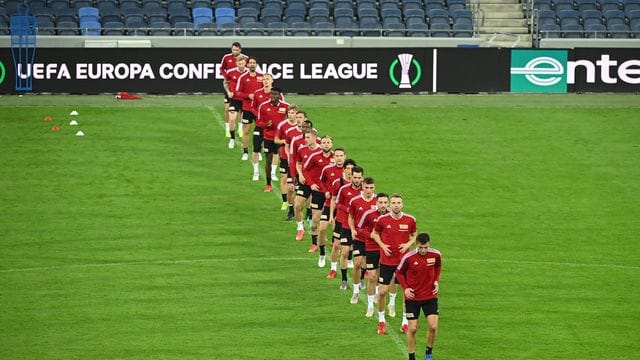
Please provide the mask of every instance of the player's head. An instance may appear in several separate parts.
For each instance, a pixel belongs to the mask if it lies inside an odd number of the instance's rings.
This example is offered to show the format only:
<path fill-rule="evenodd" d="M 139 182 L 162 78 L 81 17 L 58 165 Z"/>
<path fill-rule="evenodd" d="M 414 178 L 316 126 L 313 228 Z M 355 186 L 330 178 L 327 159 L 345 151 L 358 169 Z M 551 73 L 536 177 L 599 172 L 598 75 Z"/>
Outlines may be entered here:
<path fill-rule="evenodd" d="M 351 170 L 351 181 L 354 187 L 360 187 L 362 184 L 363 179 L 364 171 L 362 167 L 355 165 Z"/>
<path fill-rule="evenodd" d="M 231 47 L 231 51 L 234 57 L 241 53 L 242 48 L 240 43 L 238 42 L 234 42 Z"/>
<path fill-rule="evenodd" d="M 389 207 L 389 195 L 383 192 L 381 192 L 377 194 L 377 199 L 376 203 L 378 210 L 382 213 L 386 213 L 386 212 Z"/>
<path fill-rule="evenodd" d="M 363 183 L 362 188 L 364 195 L 369 198 L 372 197 L 375 191 L 375 180 L 371 177 L 367 177 L 363 179 Z"/>
<path fill-rule="evenodd" d="M 262 82 L 264 87 L 269 88 L 272 86 L 273 82 L 273 75 L 269 73 L 267 73 L 263 75 Z"/>
<path fill-rule="evenodd" d="M 416 240 L 417 249 L 419 253 L 421 256 L 425 256 L 427 253 L 430 246 L 430 237 L 427 232 L 422 232 L 417 235 Z"/>
<path fill-rule="evenodd" d="M 341 147 L 337 147 L 334 151 L 334 156 L 333 156 L 336 166 L 341 167 L 344 165 L 345 158 L 346 154 L 345 149 Z"/>
<path fill-rule="evenodd" d="M 251 73 L 255 72 L 257 67 L 257 60 L 255 57 L 251 56 L 249 56 L 247 62 L 247 67 Z"/>
<path fill-rule="evenodd" d="M 239 54 L 240 55 L 236 56 L 236 65 L 238 69 L 242 71 L 245 67 L 247 62 L 247 59 L 245 55 Z"/>
<path fill-rule="evenodd" d="M 305 142 L 307 146 L 311 146 L 312 144 L 316 144 L 317 138 L 318 135 L 316 130 L 312 129 L 310 131 L 306 132 L 304 136 Z"/>
<path fill-rule="evenodd" d="M 332 147 L 333 147 L 333 140 L 330 136 L 326 135 L 321 138 L 321 146 L 322 150 L 324 153 L 328 153 L 330 152 Z"/>
<path fill-rule="evenodd" d="M 343 177 L 348 180 L 351 180 L 352 170 L 357 164 L 356 164 L 355 160 L 351 159 L 347 159 L 344 161 L 343 170 Z"/>
<path fill-rule="evenodd" d="M 390 198 L 390 206 L 391 210 L 395 215 L 400 214 L 403 208 L 403 199 L 401 195 L 397 194 L 393 194 Z"/>
<path fill-rule="evenodd" d="M 300 109 L 296 115 L 296 121 L 301 129 L 305 126 L 304 123 L 307 119 L 307 115 L 305 111 L 302 111 Z"/>
<path fill-rule="evenodd" d="M 276 104 L 279 102 L 282 92 L 282 90 L 274 87 L 274 88 L 271 89 L 270 94 L 270 100 L 272 104 Z"/>
<path fill-rule="evenodd" d="M 296 104 L 290 104 L 288 110 L 287 114 L 288 118 L 290 121 L 294 121 L 297 113 L 298 112 L 298 108 Z"/>
<path fill-rule="evenodd" d="M 311 120 L 306 119 L 304 120 L 303 120 L 300 126 L 300 130 L 304 133 L 311 131 L 313 128 L 313 124 Z M 298 115 L 299 117 L 300 112 L 298 112 L 296 119 L 299 120 Z"/>

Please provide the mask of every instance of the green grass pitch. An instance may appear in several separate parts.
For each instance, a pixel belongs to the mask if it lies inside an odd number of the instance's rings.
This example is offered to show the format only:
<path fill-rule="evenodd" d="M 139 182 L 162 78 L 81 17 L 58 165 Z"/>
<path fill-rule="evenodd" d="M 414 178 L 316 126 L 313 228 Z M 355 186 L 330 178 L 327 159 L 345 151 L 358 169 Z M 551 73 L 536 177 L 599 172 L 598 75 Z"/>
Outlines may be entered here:
<path fill-rule="evenodd" d="M 350 291 L 338 291 L 338 281 L 325 279 L 326 269 L 316 268 L 316 255 L 307 253 L 309 242 L 294 242 L 295 224 L 284 222 L 278 193 L 262 193 L 264 184 L 251 182 L 251 165 L 240 161 L 240 149 L 229 150 L 223 133 L 221 97 L 212 95 L 146 96 L 140 101 L 117 101 L 109 96 L 25 96 L 0 96 L 0 205 L 0 359 L 405 359 L 405 338 L 399 330 L 400 318 L 389 319 L 390 335 L 376 336 L 376 318 L 364 318 L 365 304 L 349 305 Z M 307 111 L 321 134 L 330 134 L 377 182 L 377 190 L 405 195 L 405 211 L 417 217 L 419 230 L 429 232 L 443 256 L 440 303 L 440 327 L 434 354 L 437 359 L 640 359 L 640 102 L 637 95 L 288 96 L 287 100 Z M 424 351 L 425 323 L 420 323 L 418 353 Z M 67 125 L 74 118 L 80 126 Z M 86 136 L 73 136 L 80 129 Z"/>

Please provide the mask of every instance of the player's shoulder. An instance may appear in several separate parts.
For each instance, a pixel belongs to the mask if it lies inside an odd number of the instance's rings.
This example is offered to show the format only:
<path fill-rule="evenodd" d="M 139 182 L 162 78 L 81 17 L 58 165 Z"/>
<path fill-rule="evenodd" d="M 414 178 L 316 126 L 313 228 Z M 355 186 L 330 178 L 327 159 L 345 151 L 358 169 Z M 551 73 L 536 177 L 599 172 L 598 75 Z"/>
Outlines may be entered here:
<path fill-rule="evenodd" d="M 403 217 L 407 218 L 414 221 L 415 222 L 416 222 L 416 218 L 413 216 L 409 214 L 403 213 Z"/>
<path fill-rule="evenodd" d="M 378 217 L 378 221 L 383 221 L 391 218 L 391 214 L 389 211 L 388 213 L 381 215 Z"/>
<path fill-rule="evenodd" d="M 351 204 L 362 199 L 363 199 L 362 194 L 358 194 L 358 195 L 353 197 L 350 201 L 349 203 Z"/>
<path fill-rule="evenodd" d="M 441 256 L 441 254 L 439 250 L 434 248 L 429 248 L 428 251 L 428 253 L 436 254 L 437 256 Z"/>
<path fill-rule="evenodd" d="M 402 256 L 400 263 L 399 262 L 398 268 L 401 268 L 404 264 L 406 262 L 412 257 L 418 254 L 418 252 L 416 249 L 412 249 L 408 251 Z"/>

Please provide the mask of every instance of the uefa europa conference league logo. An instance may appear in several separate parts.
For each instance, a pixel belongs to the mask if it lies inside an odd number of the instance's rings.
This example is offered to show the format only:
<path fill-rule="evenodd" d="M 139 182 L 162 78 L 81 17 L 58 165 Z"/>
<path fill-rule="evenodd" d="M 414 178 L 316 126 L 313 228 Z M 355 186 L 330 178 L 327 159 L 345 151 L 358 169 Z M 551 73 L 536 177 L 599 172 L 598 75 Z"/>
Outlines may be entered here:
<path fill-rule="evenodd" d="M 0 61 L 0 83 L 1 85 L 4 81 L 6 74 L 6 70 L 4 65 L 2 61 Z"/>
<path fill-rule="evenodd" d="M 404 53 L 402 54 L 398 54 L 396 59 L 391 63 L 389 70 L 389 74 L 390 78 L 394 85 L 402 89 L 409 89 L 417 84 L 421 77 L 421 67 L 418 61 L 413 58 L 413 54 Z M 401 67 L 400 81 L 398 81 L 394 72 L 399 62 Z M 409 72 L 412 64 L 416 69 L 414 78 L 410 81 Z"/>
<path fill-rule="evenodd" d="M 538 92 L 565 93 L 567 90 L 567 76 L 566 72 L 567 56 L 567 52 L 563 50 L 540 51 L 524 50 L 513 50 L 511 56 L 511 92 Z"/>

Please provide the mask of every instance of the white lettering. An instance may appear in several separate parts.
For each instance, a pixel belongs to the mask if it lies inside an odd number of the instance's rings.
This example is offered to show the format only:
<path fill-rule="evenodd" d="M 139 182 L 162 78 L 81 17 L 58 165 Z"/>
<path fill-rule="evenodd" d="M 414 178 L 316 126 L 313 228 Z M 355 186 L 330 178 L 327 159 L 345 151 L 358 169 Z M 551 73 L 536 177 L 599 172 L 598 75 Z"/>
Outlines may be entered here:
<path fill-rule="evenodd" d="M 140 79 L 144 79 L 147 78 L 151 79 L 155 79 L 155 76 L 151 67 L 150 64 L 146 63 L 143 67 L 141 73 Z"/>
<path fill-rule="evenodd" d="M 575 83 L 575 78 L 576 68 L 579 66 L 583 66 L 586 71 L 586 75 L 587 83 L 595 83 L 595 65 L 588 60 L 580 60 L 573 62 L 569 61 L 567 68 L 567 81 L 570 85 Z"/>
<path fill-rule="evenodd" d="M 630 61 L 623 62 L 620 66 L 618 70 L 618 75 L 621 80 L 626 83 L 631 84 L 640 84 L 640 60 L 628 60 Z"/>
<path fill-rule="evenodd" d="M 282 68 L 283 72 L 282 73 L 282 79 L 294 79 L 294 64 L 292 63 L 285 63 Z"/>
<path fill-rule="evenodd" d="M 87 79 L 87 64 L 85 63 L 79 63 L 77 64 L 76 65 L 76 79 L 85 80 Z"/>
<path fill-rule="evenodd" d="M 114 65 L 109 63 L 110 64 L 104 64 L 102 71 L 103 80 L 104 79 L 115 79 L 114 72 Z"/>
<path fill-rule="evenodd" d="M 609 84 L 613 84 L 617 83 L 617 78 L 612 78 L 610 75 L 610 67 L 613 66 L 615 67 L 617 65 L 617 61 L 613 60 L 612 62 L 609 55 L 602 54 L 600 59 L 595 63 L 601 67 L 601 80 L 605 83 Z"/>
<path fill-rule="evenodd" d="M 67 79 L 71 79 L 71 76 L 67 65 L 63 63 L 61 65 L 59 70 L 57 79 L 63 79 L 61 78 Z"/>

